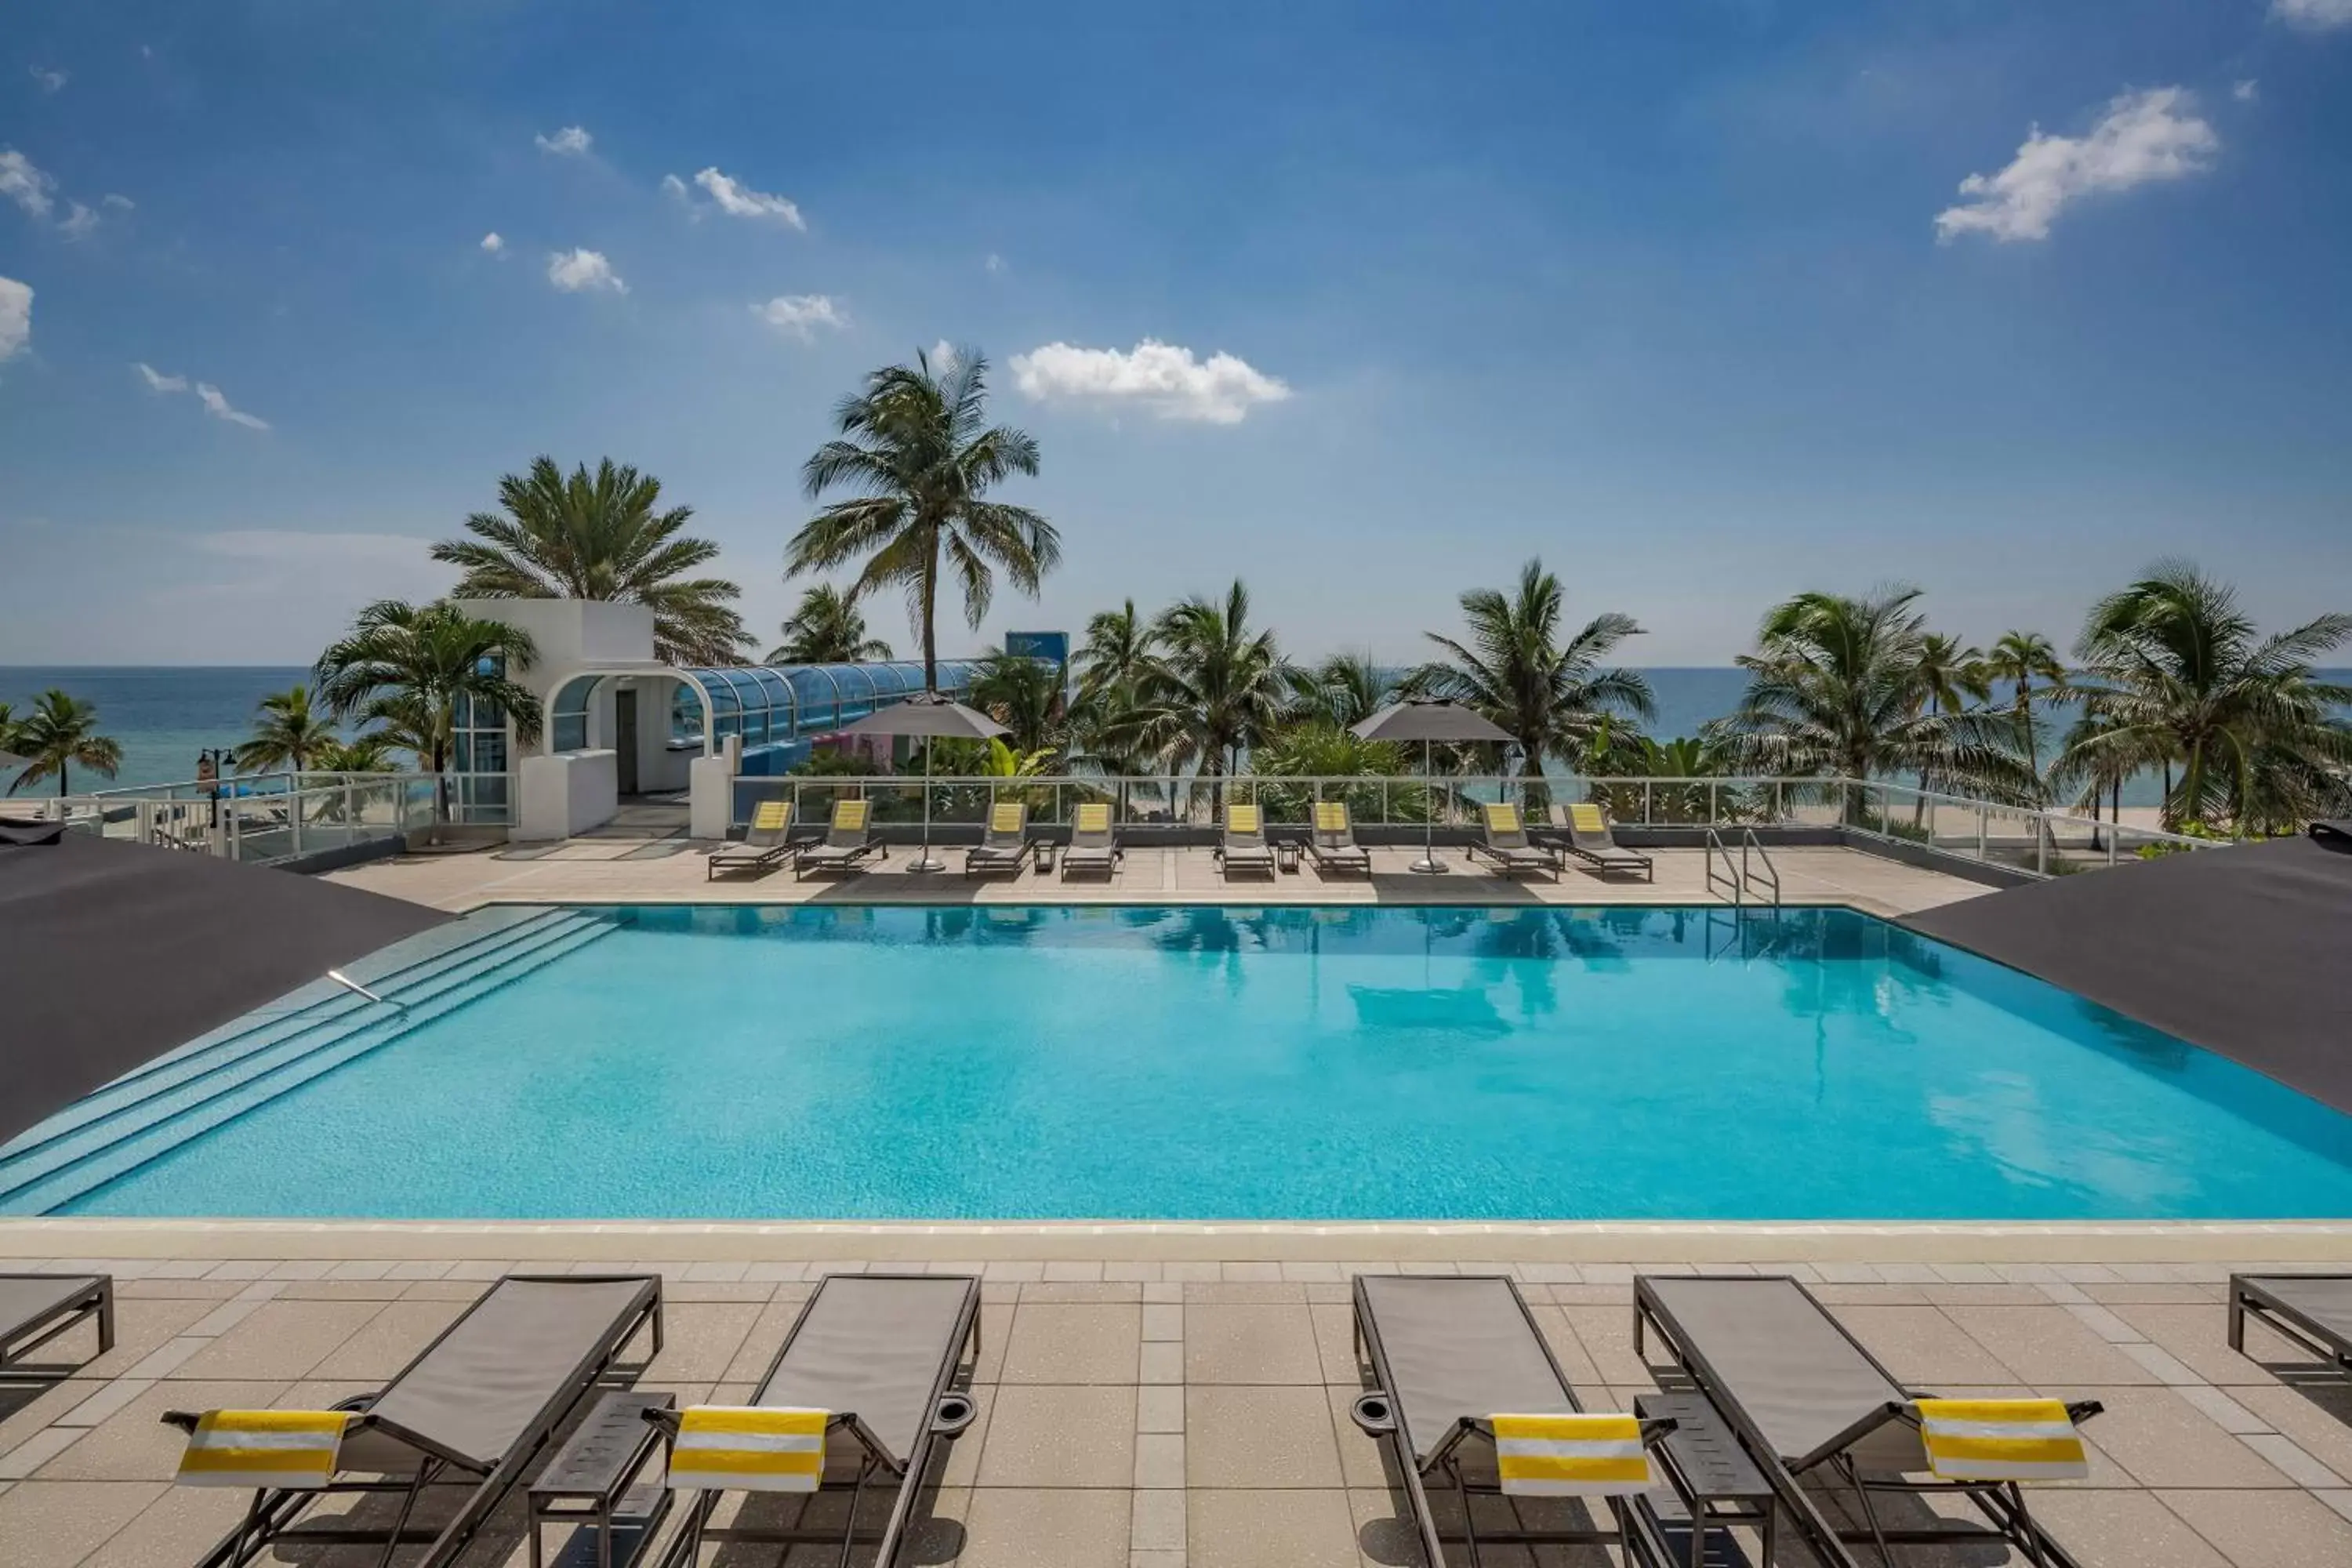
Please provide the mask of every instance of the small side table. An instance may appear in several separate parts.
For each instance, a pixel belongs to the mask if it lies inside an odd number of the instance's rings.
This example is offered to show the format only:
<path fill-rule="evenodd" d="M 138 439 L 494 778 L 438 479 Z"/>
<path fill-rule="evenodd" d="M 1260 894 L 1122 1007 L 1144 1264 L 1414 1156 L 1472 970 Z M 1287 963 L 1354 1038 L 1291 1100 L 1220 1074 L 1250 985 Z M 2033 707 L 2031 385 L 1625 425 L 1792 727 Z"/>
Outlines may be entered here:
<path fill-rule="evenodd" d="M 1639 1417 L 1672 1419 L 1677 1424 L 1651 1451 L 1675 1496 L 1689 1511 L 1692 1563 L 1704 1562 L 1706 1531 L 1748 1522 L 1759 1525 L 1762 1540 L 1762 1563 L 1773 1563 L 1778 1502 L 1770 1485 L 1709 1400 L 1698 1393 L 1662 1393 L 1637 1395 L 1633 1405 Z"/>
<path fill-rule="evenodd" d="M 674 1393 L 606 1392 L 529 1488 L 530 1568 L 542 1568 L 542 1530 L 545 1525 L 583 1522 L 597 1530 L 597 1568 L 630 1568 L 652 1540 L 670 1505 L 672 1494 L 660 1480 L 640 1484 L 641 1475 L 664 1447 L 663 1431 L 643 1414 L 648 1409 L 675 1407 Z M 613 1553 L 616 1528 L 635 1532 L 628 1551 L 616 1565 Z"/>
<path fill-rule="evenodd" d="M 1050 838 L 1041 838 L 1036 840 L 1034 858 L 1036 870 L 1040 875 L 1048 876 L 1054 874 L 1055 861 L 1057 846 L 1055 841 Z"/>
<path fill-rule="evenodd" d="M 1278 872 L 1294 874 L 1299 871 L 1304 847 L 1295 839 L 1276 840 L 1274 847 Z"/>

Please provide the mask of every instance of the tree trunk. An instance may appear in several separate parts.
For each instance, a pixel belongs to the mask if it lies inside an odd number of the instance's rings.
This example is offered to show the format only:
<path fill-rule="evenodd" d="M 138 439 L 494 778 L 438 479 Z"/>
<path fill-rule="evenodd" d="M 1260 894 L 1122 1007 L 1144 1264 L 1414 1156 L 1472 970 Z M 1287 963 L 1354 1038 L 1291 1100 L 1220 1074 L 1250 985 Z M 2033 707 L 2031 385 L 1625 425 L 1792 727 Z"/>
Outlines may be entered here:
<path fill-rule="evenodd" d="M 926 689 L 935 691 L 937 688 L 937 668 L 935 618 L 939 561 L 939 541 L 935 531 L 931 537 L 922 583 L 922 637 Z"/>
<path fill-rule="evenodd" d="M 68 763 L 61 758 L 58 769 L 58 795 L 61 800 L 68 795 Z"/>

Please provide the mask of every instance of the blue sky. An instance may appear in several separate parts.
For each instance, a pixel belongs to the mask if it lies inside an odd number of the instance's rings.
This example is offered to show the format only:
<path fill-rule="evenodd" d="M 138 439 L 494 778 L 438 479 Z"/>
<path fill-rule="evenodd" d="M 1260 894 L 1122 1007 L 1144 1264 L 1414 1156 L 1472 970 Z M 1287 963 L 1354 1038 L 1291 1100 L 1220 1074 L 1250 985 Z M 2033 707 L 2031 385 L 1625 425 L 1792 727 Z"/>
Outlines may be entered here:
<path fill-rule="evenodd" d="M 305 662 L 367 597 L 433 594 L 446 581 L 423 553 L 535 454 L 635 461 L 699 513 L 763 637 L 789 606 L 782 544 L 807 512 L 797 469 L 862 372 L 946 339 L 994 360 L 1000 415 L 1040 437 L 1044 474 L 1008 491 L 1061 525 L 1067 562 L 1035 605 L 1003 595 L 986 627 L 1067 626 L 1127 595 L 1148 606 L 1243 575 L 1295 650 L 1412 654 L 1423 628 L 1452 628 L 1455 595 L 1539 553 L 1569 581 L 1573 610 L 1624 609 L 1649 626 L 1639 663 L 1724 663 L 1776 595 L 1914 579 L 1940 623 L 1980 639 L 2019 624 L 2069 637 L 2085 601 L 2155 555 L 2184 552 L 2238 581 L 2266 621 L 2352 606 L 2351 0 L 1949 0 L 1260 5 L 899 5 L 886 27 L 864 6 L 253 0 L 204 5 L 18 3 L 0 55 L 0 662 Z M 898 606 L 876 605 L 877 630 L 906 646 Z"/>

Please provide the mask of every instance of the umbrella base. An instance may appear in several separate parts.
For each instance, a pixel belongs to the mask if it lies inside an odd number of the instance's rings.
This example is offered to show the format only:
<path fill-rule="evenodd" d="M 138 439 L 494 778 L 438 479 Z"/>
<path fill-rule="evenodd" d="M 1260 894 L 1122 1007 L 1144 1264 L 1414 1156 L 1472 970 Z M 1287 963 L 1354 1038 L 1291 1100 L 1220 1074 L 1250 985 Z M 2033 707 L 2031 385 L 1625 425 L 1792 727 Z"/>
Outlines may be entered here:
<path fill-rule="evenodd" d="M 1445 872 L 1449 869 L 1447 863 L 1430 857 L 1409 864 L 1408 869 L 1412 872 L 1423 874 L 1434 874 Z"/>
<path fill-rule="evenodd" d="M 907 868 L 909 872 L 927 873 L 944 870 L 946 867 L 944 862 L 926 855 L 909 863 Z"/>

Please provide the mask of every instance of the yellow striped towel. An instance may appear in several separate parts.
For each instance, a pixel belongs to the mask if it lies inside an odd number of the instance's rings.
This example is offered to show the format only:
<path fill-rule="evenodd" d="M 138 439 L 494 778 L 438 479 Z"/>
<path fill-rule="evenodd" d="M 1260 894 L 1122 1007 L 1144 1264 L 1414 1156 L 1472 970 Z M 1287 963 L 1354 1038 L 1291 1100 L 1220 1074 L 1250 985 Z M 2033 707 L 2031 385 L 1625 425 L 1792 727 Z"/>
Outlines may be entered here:
<path fill-rule="evenodd" d="M 1595 803 L 1571 803 L 1569 809 L 1571 825 L 1576 831 L 1591 834 L 1598 834 L 1606 831 L 1606 822 L 1601 807 Z"/>
<path fill-rule="evenodd" d="M 1348 807 L 1340 802 L 1317 802 L 1314 808 L 1315 828 L 1318 834 L 1338 835 L 1348 832 L 1349 826 Z"/>
<path fill-rule="evenodd" d="M 352 1415 L 348 1412 L 279 1410 L 214 1410 L 202 1414 L 181 1460 L 174 1481 L 188 1486 L 317 1489 L 324 1488 L 334 1475 L 341 1443 Z"/>
<path fill-rule="evenodd" d="M 1490 834 L 1506 835 L 1518 833 L 1521 829 L 1521 822 L 1517 807 L 1508 804 L 1487 804 L 1483 808 L 1486 828 Z"/>
<path fill-rule="evenodd" d="M 673 1489 L 702 1489 L 813 1492 L 819 1489 L 824 1466 L 824 1439 L 829 1413 L 824 1410 L 782 1407 L 695 1405 L 685 1408 L 669 1461 L 668 1484 Z"/>
<path fill-rule="evenodd" d="M 836 803 L 832 813 L 831 826 L 835 831 L 856 832 L 865 830 L 867 824 L 869 803 L 864 800 L 844 800 Z"/>
<path fill-rule="evenodd" d="M 1097 834 L 1109 831 L 1111 826 L 1110 807 L 1107 803 L 1080 804 L 1076 809 L 1075 830 L 1079 833 Z"/>
<path fill-rule="evenodd" d="M 1259 809 L 1255 805 L 1231 805 L 1226 809 L 1227 832 L 1245 836 L 1260 833 L 1262 826 Z"/>
<path fill-rule="evenodd" d="M 1519 1415 L 1502 1414 L 1491 1416 L 1502 1493 L 1521 1496 L 1620 1496 L 1639 1493 L 1654 1485 L 1654 1477 L 1635 1415 L 1591 1414 Z"/>
<path fill-rule="evenodd" d="M 788 827 L 792 806 L 790 801 L 772 800 L 760 803 L 756 808 L 751 826 L 753 831 L 771 834 Z"/>
<path fill-rule="evenodd" d="M 1024 829 L 1025 806 L 1017 803 L 1004 803 L 992 805 L 990 825 L 992 832 L 1000 834 L 1019 833 Z"/>
<path fill-rule="evenodd" d="M 1953 1480 L 2055 1480 L 2084 1478 L 2089 1473 L 2084 1443 L 2063 1402 L 2048 1399 L 1922 1400 L 1916 1404 L 1931 1472 L 1939 1479 Z"/>

